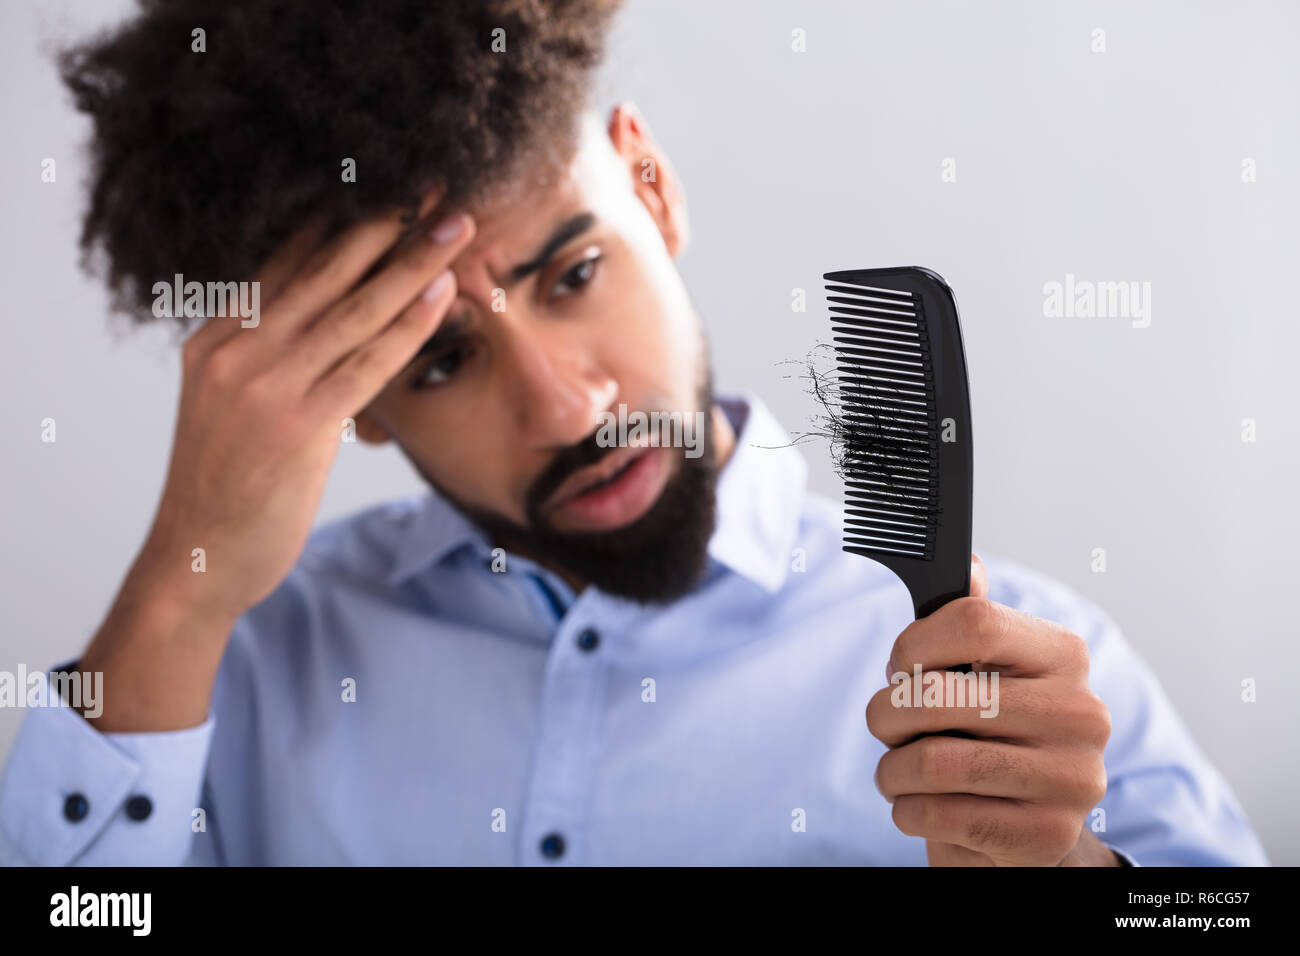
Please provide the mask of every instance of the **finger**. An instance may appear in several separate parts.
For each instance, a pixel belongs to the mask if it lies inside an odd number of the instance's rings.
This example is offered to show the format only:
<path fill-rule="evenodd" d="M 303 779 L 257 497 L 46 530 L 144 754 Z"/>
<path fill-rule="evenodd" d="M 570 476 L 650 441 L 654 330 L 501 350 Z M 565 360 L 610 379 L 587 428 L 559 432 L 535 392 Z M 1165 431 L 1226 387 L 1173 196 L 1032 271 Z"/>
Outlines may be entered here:
<path fill-rule="evenodd" d="M 945 671 L 922 672 L 920 684 L 910 675 L 875 693 L 865 709 L 869 731 L 889 747 L 897 747 L 925 734 L 959 731 L 979 738 L 1034 745 L 1058 745 L 1106 747 L 1112 724 L 1104 702 L 1093 693 L 1052 679 L 1005 677 L 997 672 L 980 674 Z"/>
<path fill-rule="evenodd" d="M 329 219 L 323 209 L 310 216 L 305 224 L 285 243 L 276 251 L 258 271 L 254 279 L 261 284 L 260 294 L 263 307 L 269 305 L 299 270 L 308 258 L 321 244 Z"/>
<path fill-rule="evenodd" d="M 412 303 L 383 331 L 339 362 L 330 372 L 315 383 L 307 393 L 307 402 L 326 418 L 353 416 L 372 401 L 392 378 L 406 366 L 441 322 L 456 295 L 455 275 L 449 270 Z"/>
<path fill-rule="evenodd" d="M 320 244 L 328 219 L 322 210 L 310 216 L 305 224 L 274 252 L 255 274 L 252 281 L 258 284 L 258 300 L 259 310 L 267 308 L 306 259 Z M 206 354 L 244 328 L 240 321 L 233 321 L 234 316 L 210 316 L 194 333 L 186 344 L 192 352 Z"/>
<path fill-rule="evenodd" d="M 1088 665 L 1087 643 L 1064 626 L 982 598 L 968 597 L 954 600 L 933 613 L 908 625 L 896 640 L 892 648 L 889 669 L 891 675 L 899 671 L 911 673 L 918 663 L 924 670 L 936 670 L 971 663 L 973 670 L 999 670 L 1004 677 L 1063 675 L 1086 680 Z"/>
<path fill-rule="evenodd" d="M 234 314 L 217 314 L 206 316 L 184 343 L 182 348 L 195 359 L 205 357 L 241 330 L 241 316 Z"/>
<path fill-rule="evenodd" d="M 935 841 L 927 841 L 927 857 L 930 867 L 949 866 L 961 866 L 968 867 L 972 866 L 989 867 L 997 865 L 985 854 L 962 847 L 951 844 L 940 843 Z"/>
<path fill-rule="evenodd" d="M 262 335 L 263 345 L 282 345 L 320 314 L 344 296 L 390 248 L 396 244 L 411 226 L 409 215 L 404 210 L 394 210 L 385 215 L 358 222 L 311 253 L 285 284 Z M 436 192 L 424 196 L 418 216 L 422 218 L 436 202 Z"/>
<path fill-rule="evenodd" d="M 1065 758 L 1052 751 L 1000 742 L 945 736 L 929 736 L 888 751 L 881 757 L 875 773 L 875 785 L 889 803 L 906 794 L 964 793 L 1036 802 L 1056 800 L 1069 803 L 1080 788 L 1091 789 L 1093 780 L 1073 779 L 1077 775 Z M 1078 770 L 1079 776 L 1091 769 Z"/>
<path fill-rule="evenodd" d="M 1056 865 L 1077 841 L 1077 822 L 1051 808 L 1005 799 L 964 794 L 912 794 L 899 796 L 894 802 L 892 816 L 895 824 L 904 834 L 959 846 L 988 855 L 996 864 Z"/>
<path fill-rule="evenodd" d="M 389 325 L 395 316 L 428 290 L 433 282 L 449 271 L 448 267 L 474 236 L 474 223 L 468 216 L 458 214 L 428 233 L 422 241 L 411 246 L 397 260 L 327 311 L 305 331 L 285 369 L 287 375 L 300 382 L 304 391 L 352 352 Z"/>
<path fill-rule="evenodd" d="M 986 598 L 988 593 L 987 571 L 981 558 L 977 554 L 972 554 L 970 581 L 970 596 L 978 598 Z"/>
<path fill-rule="evenodd" d="M 902 674 L 874 694 L 866 707 L 866 721 L 871 734 L 891 748 L 899 746 L 922 735 L 957 730 L 979 737 L 1038 743 L 1076 738 L 1076 728 L 1071 725 L 1067 693 L 1053 693 L 1052 683 L 1038 679 L 1003 678 L 997 673 L 981 672 L 923 671 L 919 683 L 913 674 Z"/>

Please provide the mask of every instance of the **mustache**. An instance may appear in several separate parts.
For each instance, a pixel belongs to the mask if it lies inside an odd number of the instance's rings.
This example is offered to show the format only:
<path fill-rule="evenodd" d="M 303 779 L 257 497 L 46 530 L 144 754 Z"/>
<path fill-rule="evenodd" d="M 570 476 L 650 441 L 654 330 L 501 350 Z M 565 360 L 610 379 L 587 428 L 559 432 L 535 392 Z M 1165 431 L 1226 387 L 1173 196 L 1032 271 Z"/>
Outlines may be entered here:
<path fill-rule="evenodd" d="M 598 443 L 599 429 L 597 428 L 583 441 L 560 451 L 533 482 L 526 496 L 525 506 L 530 522 L 539 523 L 541 519 L 541 509 L 550 497 L 571 474 L 599 461 L 609 453 L 616 451 L 618 447 L 603 447 Z"/>

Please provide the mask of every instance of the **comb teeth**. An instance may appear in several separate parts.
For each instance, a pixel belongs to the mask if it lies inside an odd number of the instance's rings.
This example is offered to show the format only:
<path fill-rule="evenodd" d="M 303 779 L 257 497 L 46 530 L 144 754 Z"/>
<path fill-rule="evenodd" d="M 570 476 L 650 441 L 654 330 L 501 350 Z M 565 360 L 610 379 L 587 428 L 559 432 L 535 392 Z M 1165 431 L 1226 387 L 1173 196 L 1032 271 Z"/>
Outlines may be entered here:
<path fill-rule="evenodd" d="M 932 561 L 938 522 L 938 425 L 933 362 L 923 302 L 911 293 L 897 289 L 833 282 L 826 287 L 840 377 L 840 406 L 844 430 L 844 462 L 851 476 L 846 482 L 845 547 Z"/>

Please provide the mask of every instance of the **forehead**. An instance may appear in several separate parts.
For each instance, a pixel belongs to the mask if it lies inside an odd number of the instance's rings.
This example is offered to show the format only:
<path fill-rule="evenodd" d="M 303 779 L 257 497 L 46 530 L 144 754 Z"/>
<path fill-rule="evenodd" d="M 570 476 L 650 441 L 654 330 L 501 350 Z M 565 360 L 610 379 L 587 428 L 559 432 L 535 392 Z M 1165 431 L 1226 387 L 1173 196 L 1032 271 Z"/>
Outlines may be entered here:
<path fill-rule="evenodd" d="M 524 168 L 508 183 L 469 210 L 475 221 L 478 233 L 463 256 L 480 257 L 495 265 L 499 256 L 516 257 L 522 250 L 530 250 L 545 239 L 557 223 L 580 211 L 590 211 L 601 221 L 615 221 L 619 209 L 631 191 L 630 182 L 609 141 L 597 122 L 584 121 L 579 138 L 570 156 L 559 160 L 542 161 Z"/>

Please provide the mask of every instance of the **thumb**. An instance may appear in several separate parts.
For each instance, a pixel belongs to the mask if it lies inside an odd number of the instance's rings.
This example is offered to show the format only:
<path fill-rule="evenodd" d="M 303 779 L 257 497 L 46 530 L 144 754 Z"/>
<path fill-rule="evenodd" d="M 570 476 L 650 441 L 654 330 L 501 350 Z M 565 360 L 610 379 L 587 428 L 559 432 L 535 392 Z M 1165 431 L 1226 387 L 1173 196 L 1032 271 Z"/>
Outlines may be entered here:
<path fill-rule="evenodd" d="M 986 570 L 983 562 L 976 553 L 971 555 L 970 592 L 971 596 L 979 598 L 986 598 L 988 593 L 988 586 Z"/>

